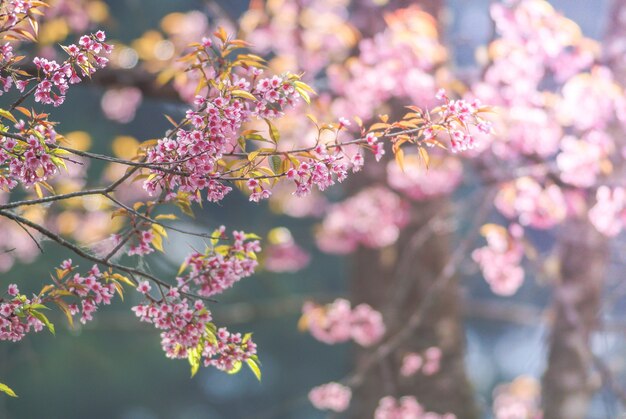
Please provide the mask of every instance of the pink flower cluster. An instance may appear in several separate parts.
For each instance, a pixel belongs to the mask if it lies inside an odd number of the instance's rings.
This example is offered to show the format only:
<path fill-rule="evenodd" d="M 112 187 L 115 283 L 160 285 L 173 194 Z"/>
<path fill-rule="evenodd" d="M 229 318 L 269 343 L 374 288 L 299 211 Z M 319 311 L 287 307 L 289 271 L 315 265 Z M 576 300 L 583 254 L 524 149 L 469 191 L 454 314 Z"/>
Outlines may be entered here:
<path fill-rule="evenodd" d="M 436 84 L 433 69 L 445 60 L 445 48 L 439 41 L 437 32 L 431 16 L 414 6 L 397 10 L 385 16 L 387 27 L 371 38 L 363 39 L 359 44 L 360 55 L 352 58 L 343 65 L 331 67 L 328 72 L 331 86 L 338 98 L 333 103 L 333 113 L 339 115 L 356 115 L 364 119 L 370 119 L 375 116 L 379 106 L 393 98 L 407 98 L 412 103 L 431 105 L 436 91 Z"/>
<path fill-rule="evenodd" d="M 559 101 L 556 105 L 556 115 L 560 123 L 566 126 L 571 127 L 581 132 L 592 130 L 603 131 L 617 118 L 623 125 L 625 116 L 624 109 L 626 105 L 622 86 L 617 83 L 611 70 L 607 67 L 597 66 L 592 68 L 588 72 L 580 73 L 570 79 L 563 85 Z"/>
<path fill-rule="evenodd" d="M 498 385 L 494 391 L 493 413 L 495 419 L 539 419 L 543 417 L 540 398 L 541 391 L 539 382 L 534 378 L 527 376 L 520 376 L 511 382 Z"/>
<path fill-rule="evenodd" d="M 571 136 L 565 136 L 561 141 L 561 151 L 556 158 L 556 164 L 560 172 L 560 177 L 563 182 L 582 188 L 590 187 L 594 185 L 598 176 L 601 171 L 601 166 L 602 162 L 607 156 L 601 145 L 594 143 L 588 139 L 579 140 Z M 600 132 L 598 136 L 603 136 Z"/>
<path fill-rule="evenodd" d="M 61 65 L 53 60 L 37 57 L 33 61 L 40 74 L 39 80 L 35 93 L 35 101 L 56 106 L 60 105 L 64 102 L 66 93 L 70 84 L 75 84 L 81 81 L 81 76 L 90 76 L 99 68 L 104 68 L 108 62 L 107 56 L 112 52 L 113 46 L 104 42 L 106 38 L 104 31 L 99 31 L 94 34 L 80 36 L 79 45 L 72 44 L 63 48 L 71 58 Z M 27 84 L 20 84 L 17 88 L 22 92 Z"/>
<path fill-rule="evenodd" d="M 549 157 L 556 153 L 563 134 L 563 127 L 571 126 L 577 130 L 602 129 L 614 118 L 617 109 L 623 108 L 621 94 L 611 79 L 610 72 L 605 68 L 591 68 L 597 53 L 595 41 L 581 36 L 579 27 L 543 1 L 523 0 L 508 3 L 493 3 L 491 12 L 500 37 L 489 46 L 491 63 L 485 70 L 484 80 L 476 84 L 473 89 L 475 95 L 493 104 L 502 105 L 500 115 L 496 116 L 499 139 L 492 144 L 492 150 L 498 157 L 512 159 L 523 155 Z M 591 69 L 591 74 L 583 71 Z"/>
<path fill-rule="evenodd" d="M 509 5 L 498 3 L 492 4 L 491 13 L 503 41 L 499 51 L 506 52 L 506 62 L 513 64 L 509 68 L 515 69 L 519 66 L 527 75 L 523 80 L 535 75 L 535 81 L 542 77 L 544 71 L 551 70 L 556 76 L 557 80 L 561 81 L 580 71 L 591 64 L 594 59 L 594 45 L 580 36 L 577 27 L 561 14 L 545 3 L 532 0 L 511 1 Z M 523 76 L 515 72 L 506 76 L 512 79 Z M 516 58 L 520 59 L 517 66 L 512 63 Z"/>
<path fill-rule="evenodd" d="M 457 419 L 454 414 L 448 413 L 440 414 L 426 411 L 424 407 L 412 396 L 405 396 L 399 399 L 396 399 L 390 395 L 381 399 L 377 408 L 374 414 L 374 419 Z"/>
<path fill-rule="evenodd" d="M 141 90 L 135 87 L 123 87 L 125 88 L 113 89 L 108 89 L 101 99 L 101 107 L 105 116 L 109 119 L 121 123 L 127 123 L 133 120 L 137 109 L 141 104 L 143 96 Z"/>
<path fill-rule="evenodd" d="M 208 202 L 219 202 L 233 189 L 212 178 L 215 174 L 217 160 L 221 157 L 227 142 L 225 137 L 218 133 L 228 125 L 229 119 L 220 117 L 220 112 L 216 107 L 211 107 L 207 114 L 215 114 L 207 118 L 209 123 L 205 126 L 205 117 L 198 112 L 188 112 L 188 116 L 196 129 L 190 131 L 182 129 L 178 130 L 175 138 L 165 138 L 159 141 L 156 146 L 148 151 L 147 162 L 160 166 L 152 169 L 150 177 L 144 182 L 144 187 L 148 193 L 152 195 L 160 188 L 170 191 L 178 191 L 187 193 L 190 200 L 196 200 L 199 195 L 197 192 L 206 190 Z M 242 109 L 238 101 L 226 110 L 232 115 L 238 114 Z M 207 137 L 206 129 L 213 130 L 213 135 Z"/>
<path fill-rule="evenodd" d="M 524 279 L 524 272 L 520 264 L 524 255 L 524 251 L 522 241 L 523 235 L 523 231 L 522 227 L 516 224 L 512 224 L 508 230 L 502 227 L 493 225 L 488 225 L 483 227 L 483 233 L 487 241 L 487 246 L 474 250 L 471 257 L 478 263 L 485 278 L 494 293 L 504 296 L 509 296 L 514 294 L 523 283 Z"/>
<path fill-rule="evenodd" d="M 30 300 L 23 295 L 20 296 L 18 287 L 14 284 L 10 284 L 7 289 L 8 299 L 0 298 L 0 341 L 9 341 L 16 342 L 21 340 L 29 331 L 40 332 L 44 327 L 44 323 L 33 315 L 30 311 L 31 307 L 36 307 L 41 303 L 38 297 L 34 297 Z"/>
<path fill-rule="evenodd" d="M 268 199 L 272 194 L 271 190 L 264 188 L 262 182 L 254 178 L 250 178 L 247 182 L 247 186 L 251 193 L 248 199 L 253 202 L 258 202 L 263 199 Z"/>
<path fill-rule="evenodd" d="M 293 84 L 286 79 L 286 77 L 274 76 L 271 78 L 265 78 L 261 79 L 257 82 L 254 94 L 259 98 L 253 111 L 253 115 L 262 118 L 276 118 L 282 115 L 282 109 L 293 107 L 298 101 L 300 97 Z M 261 70 L 256 69 L 254 74 L 258 75 L 262 74 Z M 248 84 L 244 84 L 240 87 L 248 87 Z"/>
<path fill-rule="evenodd" d="M 2 30 L 5 31 L 15 27 L 18 23 L 22 21 L 21 15 L 25 15 L 29 13 L 33 7 L 30 0 L 8 0 L 0 4 L 0 11 L 2 14 L 3 20 L 6 20 L 3 26 L 2 25 Z"/>
<path fill-rule="evenodd" d="M 424 164 L 416 155 L 406 155 L 404 159 L 404 171 L 399 165 L 394 162 L 390 162 L 387 166 L 387 179 L 390 186 L 413 200 L 419 201 L 435 197 L 450 194 L 458 185 L 462 178 L 463 168 L 461 162 L 455 157 L 432 155 L 427 169 Z"/>
<path fill-rule="evenodd" d="M 109 305 L 116 289 L 112 282 L 105 284 L 102 280 L 102 275 L 95 264 L 84 277 L 79 274 L 69 275 L 75 268 L 70 260 L 64 260 L 57 270 L 57 278 L 54 285 L 47 286 L 49 295 L 44 297 L 38 296 L 29 299 L 24 295 L 20 295 L 18 287 L 14 284 L 10 284 L 7 292 L 9 299 L 0 298 L 0 340 L 10 340 L 15 342 L 20 340 L 31 330 L 38 332 L 47 326 L 53 331 L 53 327 L 44 315 L 37 310 L 46 308 L 43 303 L 52 299 L 58 302 L 61 296 L 73 296 L 79 298 L 79 303 L 65 304 L 67 314 L 73 316 L 81 312 L 80 322 L 84 324 L 93 319 L 92 315 L 100 305 Z"/>
<path fill-rule="evenodd" d="M 265 255 L 264 268 L 273 272 L 295 272 L 304 268 L 310 262 L 310 255 L 297 244 L 288 229 L 283 228 L 276 228 L 269 232 L 268 236 L 270 243 L 265 249 Z"/>
<path fill-rule="evenodd" d="M 337 412 L 344 412 L 349 406 L 352 394 L 350 388 L 335 382 L 331 382 L 313 388 L 308 394 L 308 398 L 315 408 L 322 410 L 331 410 Z"/>
<path fill-rule="evenodd" d="M 0 68 L 3 68 L 10 64 L 14 56 L 13 51 L 13 46 L 8 42 L 0 46 Z M 1 84 L 0 92 L 0 96 L 4 93 L 8 92 L 12 86 L 13 82 L 11 75 L 5 76 L 0 76 L 0 86 Z"/>
<path fill-rule="evenodd" d="M 420 371 L 425 375 L 428 376 L 435 374 L 440 370 L 440 364 L 442 356 L 442 351 L 437 347 L 430 347 L 421 354 L 413 352 L 406 354 L 403 358 L 400 370 L 400 374 L 406 377 L 414 375 Z"/>
<path fill-rule="evenodd" d="M 322 342 L 329 344 L 345 342 L 351 339 L 360 345 L 365 347 L 373 345 L 381 339 L 386 331 L 381 314 L 370 306 L 366 304 L 360 304 L 352 309 L 349 301 L 344 299 L 338 299 L 330 304 L 323 307 L 310 302 L 304 303 L 301 325 L 309 330 L 313 337 Z"/>
<path fill-rule="evenodd" d="M 596 204 L 589 210 L 588 215 L 590 221 L 599 232 L 607 236 L 615 236 L 621 232 L 626 221 L 626 189 L 619 187 L 611 188 L 607 186 L 600 186 L 597 191 L 596 196 Z"/>
<path fill-rule="evenodd" d="M 316 238 L 319 248 L 325 252 L 343 254 L 352 252 L 360 245 L 375 248 L 387 246 L 395 242 L 399 238 L 401 228 L 407 224 L 409 215 L 407 205 L 394 193 L 383 187 L 371 187 L 362 190 L 358 193 L 342 202 L 334 205 L 329 209 L 320 227 Z"/>
<path fill-rule="evenodd" d="M 25 143 L 8 137 L 0 137 L 0 166 L 8 166 L 8 176 L 4 176 L 0 173 L 0 188 L 7 189 L 11 189 L 15 187 L 18 181 L 22 182 L 24 186 L 28 187 L 40 181 L 44 181 L 57 172 L 57 167 L 53 162 L 49 154 L 45 142 L 40 140 L 36 136 L 30 135 Z"/>
<path fill-rule="evenodd" d="M 154 238 L 154 233 L 150 230 L 145 230 L 135 234 L 136 239 L 136 243 L 130 246 L 127 252 L 128 256 L 138 255 L 143 256 L 151 253 L 155 250 L 152 246 L 152 241 Z M 119 243 L 119 238 L 118 234 L 113 236 L 113 241 L 116 246 L 118 241 Z"/>
<path fill-rule="evenodd" d="M 150 177 L 144 182 L 144 187 L 150 194 L 154 194 L 158 187 L 170 192 L 180 191 L 188 194 L 190 200 L 196 200 L 200 191 L 207 190 L 207 201 L 218 202 L 233 189 L 218 180 L 221 174 L 218 170 L 217 163 L 227 151 L 232 151 L 244 123 L 256 118 L 272 118 L 281 115 L 283 111 L 297 102 L 298 93 L 294 87 L 295 79 L 288 74 L 258 80 L 263 71 L 252 67 L 249 78 L 234 76 L 223 81 L 224 89 L 220 90 L 210 88 L 204 96 L 196 96 L 194 103 L 196 108 L 186 111 L 187 128 L 178 128 L 173 138 L 167 137 L 159 140 L 156 146 L 148 150 L 146 162 L 150 164 Z M 250 199 L 256 201 L 270 197 L 269 191 L 260 188 L 256 191 L 258 184 L 248 185 L 253 192 Z M 208 54 L 214 54 L 207 41 L 199 49 Z"/>
<path fill-rule="evenodd" d="M 233 241 L 231 245 L 220 245 L 207 248 L 205 253 L 195 252 L 188 257 L 184 264 L 190 268 L 190 272 L 186 275 L 176 278 L 182 291 L 186 291 L 191 283 L 199 287 L 197 291 L 198 295 L 208 297 L 222 293 L 243 278 L 251 276 L 258 265 L 256 254 L 261 250 L 258 240 L 250 240 L 250 236 L 236 230 L 233 234 Z M 223 234 L 225 228 L 221 227 L 218 231 Z"/>
<path fill-rule="evenodd" d="M 541 229 L 551 228 L 566 218 L 567 214 L 567 202 L 561 188 L 553 184 L 544 187 L 537 181 L 530 177 L 521 177 L 502 186 L 495 199 L 495 205 L 502 214 L 509 218 L 519 218 L 519 223 L 523 225 Z"/>
<path fill-rule="evenodd" d="M 466 100 L 450 100 L 444 89 L 440 89 L 435 97 L 445 103 L 438 108 L 443 123 L 437 124 L 427 123 L 423 133 L 424 139 L 427 141 L 437 136 L 438 131 L 444 128 L 447 133 L 450 143 L 450 150 L 454 153 L 469 150 L 476 148 L 477 144 L 474 137 L 470 132 L 470 127 L 475 126 L 480 133 L 487 134 L 491 132 L 491 123 L 482 119 L 477 116 L 478 112 L 481 107 L 481 101 L 475 98 L 471 102 Z"/>
<path fill-rule="evenodd" d="M 93 313 L 97 311 L 98 307 L 102 305 L 109 305 L 116 291 L 115 286 L 113 282 L 104 283 L 100 270 L 95 264 L 84 277 L 77 272 L 72 276 L 68 276 L 65 281 L 58 284 L 59 288 L 69 292 L 80 299 L 80 304 L 70 304 L 69 307 L 71 315 L 81 314 L 80 322 L 84 324 L 93 319 Z M 60 268 L 65 275 L 71 273 L 75 268 L 72 264 L 71 258 L 62 262 Z"/>
<path fill-rule="evenodd" d="M 341 149 L 337 147 L 330 151 L 327 147 L 320 145 L 314 151 L 316 159 L 306 159 L 300 162 L 297 168 L 290 168 L 286 173 L 286 178 L 293 181 L 296 185 L 296 189 L 294 193 L 297 197 L 302 197 L 307 195 L 311 192 L 313 185 L 322 191 L 335 184 L 335 179 L 340 182 L 346 179 L 347 175 L 348 165 L 346 157 Z"/>
<path fill-rule="evenodd" d="M 332 0 L 319 0 L 300 4 L 294 1 L 286 1 L 278 3 L 264 2 L 264 19 L 247 17 L 258 16 L 259 10 L 252 7 L 242 18 L 242 28 L 246 26 L 247 37 L 253 44 L 252 48 L 263 56 L 272 54 L 293 64 L 308 75 L 315 75 L 336 60 L 343 61 L 355 42 L 355 38 L 343 36 L 348 31 L 353 30 L 351 24 L 347 22 L 348 10 L 348 4 L 342 1 Z M 307 16 L 317 16 L 314 24 L 298 28 L 298 22 L 305 20 Z M 304 36 L 294 36 L 295 27 Z M 255 26 L 248 28 L 254 22 Z"/>
<path fill-rule="evenodd" d="M 224 371 L 231 371 L 239 364 L 256 356 L 256 344 L 248 337 L 243 337 L 238 333 L 231 333 L 224 328 L 217 329 L 212 322 L 211 313 L 199 299 L 192 303 L 186 298 L 182 298 L 178 288 L 171 288 L 162 301 L 152 301 L 131 308 L 142 322 L 152 323 L 154 327 L 161 330 L 161 345 L 168 358 L 185 359 L 197 352 L 198 358 L 202 360 L 204 366 L 213 366 Z M 145 294 L 150 290 L 144 284 L 140 284 L 139 292 Z"/>

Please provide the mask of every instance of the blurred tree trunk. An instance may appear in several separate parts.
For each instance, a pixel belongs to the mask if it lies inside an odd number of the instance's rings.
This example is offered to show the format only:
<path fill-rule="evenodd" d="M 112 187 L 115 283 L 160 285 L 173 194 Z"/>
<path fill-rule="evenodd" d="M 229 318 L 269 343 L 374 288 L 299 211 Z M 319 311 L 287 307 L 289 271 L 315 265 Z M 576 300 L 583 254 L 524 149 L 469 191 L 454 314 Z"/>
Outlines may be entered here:
<path fill-rule="evenodd" d="M 604 51 L 606 63 L 614 73 L 616 80 L 622 85 L 626 80 L 626 0 L 612 0 L 611 9 L 608 18 L 607 32 L 605 33 Z"/>
<path fill-rule="evenodd" d="M 465 339 L 459 303 L 459 292 L 457 282 L 453 280 L 431 297 L 426 297 L 428 288 L 441 273 L 451 254 L 450 244 L 453 233 L 438 231 L 434 219 L 449 213 L 451 203 L 448 196 L 419 203 L 413 203 L 411 207 L 411 222 L 403 231 L 398 242 L 389 249 L 377 250 L 361 248 L 355 253 L 351 287 L 352 300 L 355 304 L 365 302 L 383 312 L 388 336 L 393 336 L 405 326 L 407 320 L 425 298 L 432 298 L 436 300 L 426 312 L 420 327 L 386 359 L 368 373 L 363 383 L 354 392 L 351 414 L 355 418 L 371 417 L 380 399 L 390 395 L 396 397 L 412 395 L 429 410 L 440 412 L 454 412 L 459 419 L 478 418 L 471 387 L 464 370 Z M 418 352 L 432 346 L 439 346 L 443 353 L 440 371 L 431 377 L 419 373 L 411 377 L 402 377 L 399 373 L 403 356 L 409 352 Z M 444 0 L 391 0 L 387 6 L 391 9 L 417 4 L 436 17 L 440 16 Z M 384 178 L 385 174 L 379 167 L 368 166 L 376 172 L 356 178 L 351 183 L 352 193 L 372 184 L 372 180 Z M 368 350 L 359 348 L 356 353 L 356 369 L 365 360 Z"/>
<path fill-rule="evenodd" d="M 553 322 L 549 345 L 548 365 L 543 380 L 544 419 L 582 419 L 586 417 L 590 400 L 597 389 L 593 375 L 593 360 L 589 341 L 592 333 L 597 325 L 600 300 L 609 253 L 608 240 L 597 232 L 587 219 L 576 219 L 566 223 L 561 240 L 561 261 L 559 282 L 555 286 L 552 307 Z"/>
<path fill-rule="evenodd" d="M 559 283 L 555 286 L 552 308 L 553 322 L 549 345 L 548 366 L 543 378 L 543 395 L 544 415 L 546 419 L 558 418 L 577 419 L 586 417 L 590 401 L 598 388 L 593 369 L 593 356 L 590 346 L 590 338 L 599 321 L 598 314 L 601 307 L 601 294 L 603 290 L 610 249 L 609 240 L 596 231 L 586 218 L 569 221 L 565 227 L 561 239 L 561 262 Z M 604 60 L 614 73 L 617 82 L 623 83 L 626 79 L 626 37 L 626 0 L 614 0 L 608 17 L 609 23 L 604 42 L 606 47 Z"/>
<path fill-rule="evenodd" d="M 464 371 L 464 333 L 459 305 L 458 284 L 453 280 L 432 296 L 426 297 L 428 288 L 440 274 L 450 255 L 450 242 L 453 234 L 438 229 L 432 218 L 446 213 L 450 205 L 447 197 L 413 205 L 411 224 L 407 226 L 397 244 L 392 248 L 383 250 L 361 249 L 356 253 L 352 289 L 353 301 L 366 302 L 383 311 L 389 335 L 394 335 L 405 326 L 407 320 L 425 298 L 434 298 L 434 302 L 426 312 L 420 327 L 386 360 L 368 374 L 363 384 L 354 394 L 353 418 L 370 417 L 380 398 L 389 395 L 396 397 L 412 395 L 429 410 L 440 412 L 453 412 L 461 419 L 478 417 L 474 403 L 473 392 Z M 412 377 L 403 377 L 398 374 L 404 353 L 422 351 L 431 346 L 437 346 L 444 352 L 440 371 L 432 376 L 425 376 L 419 373 Z M 368 350 L 360 350 L 357 354 L 357 369 L 364 356 Z"/>

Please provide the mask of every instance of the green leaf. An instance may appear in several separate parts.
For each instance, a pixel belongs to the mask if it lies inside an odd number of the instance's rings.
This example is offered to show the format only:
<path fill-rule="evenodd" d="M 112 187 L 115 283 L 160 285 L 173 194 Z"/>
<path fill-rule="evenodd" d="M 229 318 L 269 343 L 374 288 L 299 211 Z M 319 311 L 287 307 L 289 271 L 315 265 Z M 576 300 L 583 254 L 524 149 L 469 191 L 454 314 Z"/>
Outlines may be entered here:
<path fill-rule="evenodd" d="M 235 89 L 237 90 L 233 90 L 230 92 L 232 96 L 251 100 L 256 101 L 258 101 L 256 97 L 250 93 L 244 90 Z"/>
<path fill-rule="evenodd" d="M 38 311 L 34 310 L 30 310 L 30 314 L 45 324 L 46 326 L 53 335 L 55 335 L 55 330 L 54 326 L 44 314 Z"/>
<path fill-rule="evenodd" d="M 164 252 L 163 245 L 163 241 L 161 236 L 157 234 L 155 234 L 152 239 L 151 242 L 154 248 L 162 252 Z"/>
<path fill-rule="evenodd" d="M 305 83 L 299 80 L 294 82 L 294 85 L 299 88 L 303 90 L 307 91 L 313 94 L 316 94 L 315 90 L 312 87 Z"/>
<path fill-rule="evenodd" d="M 269 158 L 271 166 L 272 169 L 275 174 L 279 174 L 281 173 L 282 161 L 281 157 L 277 155 L 273 155 L 269 157 Z"/>
<path fill-rule="evenodd" d="M 155 217 L 156 220 L 166 219 L 167 220 L 175 220 L 179 218 L 174 214 L 160 214 Z"/>
<path fill-rule="evenodd" d="M 229 374 L 235 374 L 239 372 L 241 370 L 242 366 L 242 362 L 240 361 L 235 361 L 233 364 L 233 368 L 230 370 L 226 372 Z"/>
<path fill-rule="evenodd" d="M 0 392 L 2 392 L 12 397 L 18 397 L 14 391 L 4 383 L 0 383 Z"/>
<path fill-rule="evenodd" d="M 304 90 L 303 89 L 296 86 L 295 89 L 306 103 L 309 104 L 311 104 L 311 100 L 309 94 Z"/>
<path fill-rule="evenodd" d="M 188 356 L 188 360 L 191 367 L 191 378 L 193 378 L 197 373 L 199 369 L 201 356 L 200 357 L 201 351 L 201 347 L 193 350 L 190 350 Z"/>
<path fill-rule="evenodd" d="M 17 123 L 17 121 L 15 117 L 8 111 L 4 109 L 0 109 L 0 116 L 9 120 L 13 122 L 13 123 Z"/>
<path fill-rule="evenodd" d="M 37 310 L 41 309 L 45 309 L 50 310 L 50 308 L 42 304 L 32 304 L 28 307 L 31 309 Z"/>
<path fill-rule="evenodd" d="M 257 379 L 259 381 L 261 381 L 261 371 L 258 365 L 254 360 L 250 359 L 246 360 L 246 363 Z"/>
<path fill-rule="evenodd" d="M 223 255 L 228 255 L 228 254 L 230 250 L 230 246 L 226 245 L 215 246 L 214 251 L 215 253 Z"/>
<path fill-rule="evenodd" d="M 271 122 L 271 121 L 266 118 L 264 118 L 264 119 L 267 124 L 269 128 L 269 131 L 270 137 L 274 143 L 278 143 L 280 139 L 280 134 L 278 130 Z"/>
<path fill-rule="evenodd" d="M 55 156 L 52 156 L 50 157 L 53 163 L 58 167 L 62 167 L 66 170 L 67 170 L 67 166 L 64 160 L 60 158 Z"/>

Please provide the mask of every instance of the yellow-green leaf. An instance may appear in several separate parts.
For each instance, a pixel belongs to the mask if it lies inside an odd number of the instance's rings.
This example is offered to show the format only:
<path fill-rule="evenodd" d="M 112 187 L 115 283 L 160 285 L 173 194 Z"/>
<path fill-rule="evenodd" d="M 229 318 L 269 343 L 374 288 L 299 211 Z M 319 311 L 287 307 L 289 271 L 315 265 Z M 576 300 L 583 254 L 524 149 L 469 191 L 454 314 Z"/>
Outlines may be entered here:
<path fill-rule="evenodd" d="M 280 134 L 276 127 L 266 118 L 264 118 L 264 119 L 267 124 L 269 128 L 269 131 L 270 137 L 274 143 L 278 143 L 280 139 Z"/>
<path fill-rule="evenodd" d="M 404 152 L 402 149 L 398 149 L 395 154 L 395 160 L 399 167 L 401 168 L 402 172 L 405 172 L 404 159 Z"/>
<path fill-rule="evenodd" d="M 129 278 L 118 273 L 115 273 L 111 275 L 111 278 L 120 282 L 122 282 L 132 287 L 135 287 L 135 285 Z"/>
<path fill-rule="evenodd" d="M 160 225 L 157 224 L 153 224 L 152 227 L 154 233 L 162 236 L 167 237 L 167 233 L 164 227 Z"/>
<path fill-rule="evenodd" d="M 164 252 L 163 245 L 162 236 L 158 234 L 154 234 L 153 238 L 152 238 L 151 242 L 155 249 L 160 250 L 158 251 Z"/>
<path fill-rule="evenodd" d="M 2 392 L 12 397 L 18 397 L 16 394 L 10 387 L 3 383 L 0 383 L 0 392 Z"/>
<path fill-rule="evenodd" d="M 254 360 L 250 359 L 246 360 L 246 363 L 257 379 L 259 381 L 261 381 L 261 371 L 258 365 Z"/>
<path fill-rule="evenodd" d="M 44 314 L 40 312 L 35 310 L 30 310 L 30 314 L 39 320 L 46 325 L 46 326 L 53 335 L 55 335 L 55 330 L 54 326 Z"/>
<path fill-rule="evenodd" d="M 242 362 L 240 361 L 235 361 L 233 364 L 233 368 L 227 371 L 228 374 L 235 374 L 239 372 L 241 370 L 242 366 Z"/>
<path fill-rule="evenodd" d="M 244 90 L 235 89 L 237 90 L 232 90 L 231 93 L 232 96 L 242 98 L 256 101 L 257 99 L 255 96 L 248 92 Z"/>
<path fill-rule="evenodd" d="M 13 123 L 17 123 L 17 121 L 15 117 L 8 111 L 4 109 L 0 109 L 0 116 L 9 120 L 13 122 Z"/>
<path fill-rule="evenodd" d="M 430 158 L 428 153 L 426 149 L 422 147 L 418 147 L 419 154 L 420 156 L 424 161 L 427 169 L 429 168 L 429 164 Z"/>
<path fill-rule="evenodd" d="M 169 220 L 176 220 L 178 217 L 174 214 L 160 214 L 155 217 L 156 220 L 166 219 Z"/>

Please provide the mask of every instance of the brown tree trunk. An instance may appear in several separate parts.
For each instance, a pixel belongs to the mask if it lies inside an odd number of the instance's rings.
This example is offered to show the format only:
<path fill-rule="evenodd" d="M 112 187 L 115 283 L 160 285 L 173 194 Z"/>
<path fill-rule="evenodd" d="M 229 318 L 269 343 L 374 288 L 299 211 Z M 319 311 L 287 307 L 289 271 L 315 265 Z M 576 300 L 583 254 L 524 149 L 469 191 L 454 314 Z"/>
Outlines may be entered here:
<path fill-rule="evenodd" d="M 586 417 L 590 400 L 598 389 L 599 383 L 593 370 L 593 355 L 590 348 L 590 337 L 599 320 L 598 313 L 601 307 L 601 294 L 604 286 L 610 248 L 608 239 L 597 232 L 587 219 L 571 220 L 565 227 L 561 243 L 561 263 L 559 283 L 555 286 L 552 308 L 553 322 L 549 345 L 548 366 L 543 378 L 543 395 L 544 415 L 546 419 L 561 418 L 574 419 Z M 626 0 L 614 0 L 608 17 L 609 23 L 604 42 L 604 61 L 613 71 L 617 81 L 623 84 L 626 80 L 626 45 L 623 40 L 626 33 Z"/>
<path fill-rule="evenodd" d="M 626 0 L 613 0 L 608 18 L 607 31 L 605 35 L 605 42 L 603 43 L 604 51 L 603 50 L 605 63 L 610 67 L 619 83 L 623 85 L 626 80 Z"/>
<path fill-rule="evenodd" d="M 568 221 L 561 239 L 561 262 L 559 283 L 555 286 L 552 306 L 553 322 L 549 345 L 548 366 L 543 378 L 543 395 L 544 415 L 545 419 L 582 419 L 586 417 L 590 400 L 597 389 L 593 374 L 593 359 L 589 344 L 590 336 L 597 324 L 597 318 L 609 251 L 608 240 L 604 237 L 585 219 Z"/>
<path fill-rule="evenodd" d="M 433 295 L 436 300 L 426 312 L 420 327 L 394 351 L 365 375 L 363 382 L 354 391 L 351 411 L 352 417 L 361 419 L 371 417 L 380 399 L 390 395 L 396 397 L 412 395 L 429 410 L 439 412 L 454 412 L 459 419 L 472 419 L 478 417 L 472 390 L 464 370 L 465 337 L 459 305 L 458 284 L 453 280 Z M 387 329 L 387 336 L 393 336 L 405 326 L 408 319 L 427 295 L 427 291 L 442 271 L 450 258 L 450 245 L 451 233 L 442 232 L 433 227 L 433 219 L 449 210 L 450 204 L 448 197 L 444 197 L 412 205 L 411 223 L 404 229 L 398 242 L 391 248 L 380 250 L 360 248 L 353 258 L 354 266 L 351 285 L 352 301 L 356 304 L 365 302 L 382 311 Z M 419 373 L 411 377 L 401 377 L 399 372 L 403 356 L 409 352 L 418 352 L 432 346 L 438 346 L 443 352 L 440 371 L 435 375 L 426 377 Z M 385 9 L 390 10 L 417 4 L 438 19 L 444 5 L 443 0 L 390 0 Z M 355 11 L 360 17 L 359 22 L 366 22 L 361 28 L 363 36 L 371 36 L 373 31 L 380 30 L 381 18 L 368 12 L 360 13 L 358 0 Z M 385 175 L 384 171 L 375 173 L 370 173 L 353 180 L 351 184 L 352 192 L 371 184 L 376 179 L 380 180 Z M 368 358 L 369 350 L 358 348 L 355 353 L 357 370 Z M 363 6 L 372 7 L 368 0 L 363 2 Z"/>
<path fill-rule="evenodd" d="M 458 285 L 454 279 L 436 293 L 428 294 L 428 298 L 436 299 L 426 312 L 420 326 L 404 343 L 367 375 L 363 383 L 354 393 L 353 418 L 371 417 L 381 397 L 390 395 L 396 397 L 412 395 L 429 410 L 439 412 L 453 412 L 461 419 L 478 417 L 473 398 L 473 393 L 464 369 L 464 333 L 459 304 Z M 352 289 L 352 295 L 355 302 L 366 302 L 383 311 L 389 336 L 393 336 L 406 325 L 407 320 L 425 298 L 430 287 L 442 271 L 450 256 L 450 242 L 452 234 L 441 230 L 432 220 L 446 213 L 450 204 L 447 197 L 413 205 L 411 223 L 404 231 L 399 241 L 393 248 L 380 251 L 361 249 L 356 253 Z M 411 377 L 403 377 L 399 375 L 402 358 L 408 352 L 419 352 L 431 346 L 437 346 L 444 352 L 440 371 L 432 376 L 425 376 L 419 373 Z M 366 350 L 361 350 L 357 355 L 357 366 L 365 358 Z"/>

